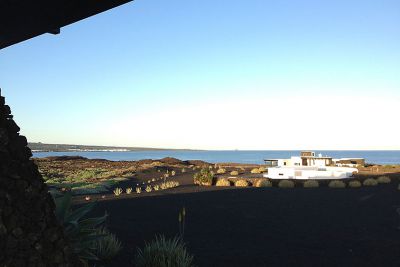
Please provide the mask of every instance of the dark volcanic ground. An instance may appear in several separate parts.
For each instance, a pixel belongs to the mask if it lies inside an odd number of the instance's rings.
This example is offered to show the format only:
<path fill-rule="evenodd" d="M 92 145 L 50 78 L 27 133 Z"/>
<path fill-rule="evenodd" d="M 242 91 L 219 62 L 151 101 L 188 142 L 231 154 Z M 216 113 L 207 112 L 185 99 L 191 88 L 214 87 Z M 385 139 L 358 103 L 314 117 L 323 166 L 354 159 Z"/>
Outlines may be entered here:
<path fill-rule="evenodd" d="M 197 187 L 189 184 L 165 194 L 146 197 L 121 198 L 99 202 L 94 213 L 101 214 L 106 210 L 110 213 L 108 225 L 111 231 L 117 234 L 124 244 L 124 249 L 109 266 L 133 266 L 135 247 L 144 245 L 144 240 L 149 241 L 157 234 L 164 234 L 171 237 L 178 233 L 178 214 L 182 207 L 186 207 L 186 229 L 184 238 L 187 243 L 189 251 L 194 254 L 196 266 L 400 266 L 400 217 L 396 210 L 400 207 L 400 193 L 397 189 L 398 181 L 391 184 L 371 187 L 336 189 L 325 187 L 314 189 L 249 188 L 241 189 L 234 188 L 213 190 L 217 187 L 201 190 Z"/>

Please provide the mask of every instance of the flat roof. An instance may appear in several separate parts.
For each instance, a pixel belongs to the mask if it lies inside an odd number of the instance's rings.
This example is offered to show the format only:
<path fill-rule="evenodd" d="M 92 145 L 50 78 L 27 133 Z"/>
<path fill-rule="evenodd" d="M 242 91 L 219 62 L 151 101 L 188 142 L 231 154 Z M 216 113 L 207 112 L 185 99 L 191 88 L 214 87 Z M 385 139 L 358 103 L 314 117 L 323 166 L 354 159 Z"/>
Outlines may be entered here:
<path fill-rule="evenodd" d="M 133 0 L 15 0 L 9 1 L 0 1 L 0 49 L 45 33 L 49 33 L 56 34 L 60 33 L 60 28 L 78 21 L 132 1 Z"/>

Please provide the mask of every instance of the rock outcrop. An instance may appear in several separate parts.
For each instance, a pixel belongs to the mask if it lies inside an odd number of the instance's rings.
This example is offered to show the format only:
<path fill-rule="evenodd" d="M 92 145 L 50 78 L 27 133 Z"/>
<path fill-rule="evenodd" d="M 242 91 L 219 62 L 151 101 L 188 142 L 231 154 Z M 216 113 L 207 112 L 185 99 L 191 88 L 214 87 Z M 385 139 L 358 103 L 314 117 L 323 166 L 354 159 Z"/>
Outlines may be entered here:
<path fill-rule="evenodd" d="M 28 147 L 26 137 L 19 135 L 20 129 L 14 121 L 9 106 L 5 105 L 5 99 L 1 95 L 0 88 L 0 266 L 14 267 L 37 266 L 80 266 L 79 260 L 72 252 L 64 235 L 63 229 L 59 224 L 55 215 L 55 206 L 47 187 L 36 166 L 31 159 L 32 153 Z"/>

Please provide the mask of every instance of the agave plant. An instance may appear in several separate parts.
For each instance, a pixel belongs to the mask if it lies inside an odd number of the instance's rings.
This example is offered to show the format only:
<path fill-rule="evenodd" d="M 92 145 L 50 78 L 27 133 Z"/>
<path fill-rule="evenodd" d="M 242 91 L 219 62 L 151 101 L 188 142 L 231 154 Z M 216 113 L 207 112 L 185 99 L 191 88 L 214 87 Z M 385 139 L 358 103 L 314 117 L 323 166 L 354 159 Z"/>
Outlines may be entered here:
<path fill-rule="evenodd" d="M 131 194 L 133 189 L 130 187 L 128 188 L 126 188 L 126 192 L 127 194 Z"/>
<path fill-rule="evenodd" d="M 182 239 L 178 237 L 172 239 L 168 239 L 163 236 L 156 236 L 155 240 L 151 241 L 150 243 L 146 243 L 143 249 L 138 248 L 135 258 L 135 266 L 140 267 L 169 267 L 173 266 L 186 267 L 191 267 L 193 260 L 193 256 L 187 251 L 186 246 Z"/>
<path fill-rule="evenodd" d="M 55 198 L 56 210 L 56 217 L 63 226 L 66 238 L 68 239 L 71 245 L 73 252 L 78 255 L 79 258 L 83 260 L 99 260 L 94 253 L 95 247 L 95 241 L 97 241 L 105 236 L 99 233 L 98 230 L 105 221 L 108 215 L 106 214 L 101 217 L 86 218 L 86 216 L 94 207 L 95 203 L 89 203 L 73 210 L 71 206 L 72 195 L 71 192 L 66 192 L 63 196 Z"/>
<path fill-rule="evenodd" d="M 110 233 L 106 228 L 102 228 L 97 232 L 100 234 L 104 235 L 104 237 L 94 242 L 95 250 L 95 254 L 99 259 L 104 261 L 106 260 L 110 260 L 116 256 L 120 251 L 122 249 L 122 245 L 121 243 L 114 234 Z"/>

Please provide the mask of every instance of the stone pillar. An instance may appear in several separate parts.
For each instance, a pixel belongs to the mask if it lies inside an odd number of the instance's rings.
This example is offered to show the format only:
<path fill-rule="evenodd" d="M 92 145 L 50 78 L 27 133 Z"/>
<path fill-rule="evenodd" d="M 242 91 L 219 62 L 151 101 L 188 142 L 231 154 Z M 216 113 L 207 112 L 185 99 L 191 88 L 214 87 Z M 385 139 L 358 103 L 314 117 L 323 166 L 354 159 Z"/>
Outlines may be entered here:
<path fill-rule="evenodd" d="M 5 99 L 1 95 L 0 88 L 0 267 L 52 266 L 81 266 L 80 262 L 72 252 L 64 236 L 63 230 L 55 216 L 55 206 L 47 187 L 36 166 L 31 159 L 32 153 L 28 147 L 26 138 L 19 135 L 20 129 L 14 121 L 9 106 L 5 105 Z"/>

